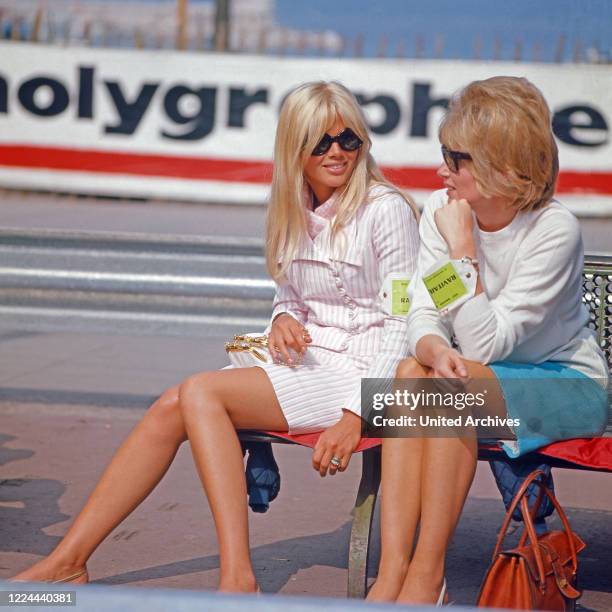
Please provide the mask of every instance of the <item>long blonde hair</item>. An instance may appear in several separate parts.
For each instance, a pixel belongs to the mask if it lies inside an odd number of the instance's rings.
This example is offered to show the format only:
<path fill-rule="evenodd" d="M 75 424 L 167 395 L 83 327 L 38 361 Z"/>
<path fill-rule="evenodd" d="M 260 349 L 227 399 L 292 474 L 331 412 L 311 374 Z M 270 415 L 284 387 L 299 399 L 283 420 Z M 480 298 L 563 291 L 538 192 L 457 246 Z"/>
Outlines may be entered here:
<path fill-rule="evenodd" d="M 411 199 L 386 180 L 370 153 L 371 143 L 363 113 L 353 94 L 340 83 L 319 81 L 300 85 L 287 96 L 281 108 L 275 140 L 273 178 L 266 227 L 266 260 L 269 273 L 274 280 L 281 281 L 307 234 L 306 215 L 303 202 L 304 180 L 304 167 L 313 150 L 335 119 L 340 118 L 363 142 L 357 156 L 353 172 L 339 194 L 337 204 L 337 212 L 332 227 L 331 236 L 333 240 L 344 226 L 352 220 L 360 206 L 365 202 L 371 187 L 376 184 L 383 185 L 400 194 L 412 208 L 418 219 L 418 212 Z"/>
<path fill-rule="evenodd" d="M 479 190 L 486 197 L 498 196 L 505 198 L 518 210 L 534 210 L 548 204 L 553 197 L 559 170 L 558 152 L 551 126 L 550 112 L 542 93 L 529 80 L 519 77 L 500 76 L 470 83 L 452 98 L 448 111 L 441 123 L 439 133 L 440 142 L 451 149 L 458 149 L 469 153 L 472 158 L 471 170 Z"/>

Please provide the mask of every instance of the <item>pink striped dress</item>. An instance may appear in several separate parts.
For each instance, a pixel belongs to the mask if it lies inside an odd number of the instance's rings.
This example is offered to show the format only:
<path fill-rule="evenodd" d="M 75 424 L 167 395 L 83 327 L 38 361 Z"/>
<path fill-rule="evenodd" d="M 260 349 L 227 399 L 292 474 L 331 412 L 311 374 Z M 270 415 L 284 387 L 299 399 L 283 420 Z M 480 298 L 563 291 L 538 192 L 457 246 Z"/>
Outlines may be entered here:
<path fill-rule="evenodd" d="M 380 296 L 383 281 L 390 273 L 400 273 L 409 279 L 415 274 L 419 242 L 418 223 L 410 207 L 400 196 L 384 186 L 376 186 L 370 189 L 368 200 L 336 239 L 332 248 L 329 244 L 331 225 L 335 211 L 334 196 L 314 211 L 307 209 L 310 236 L 288 269 L 286 282 L 277 286 L 272 318 L 283 312 L 290 314 L 306 327 L 313 339 L 300 366 L 292 367 L 276 364 L 259 365 L 269 376 L 288 424 L 290 433 L 305 433 L 325 429 L 340 420 L 343 408 L 361 414 L 361 378 L 392 378 L 400 360 L 408 355 L 407 331 L 405 317 L 391 315 Z"/>

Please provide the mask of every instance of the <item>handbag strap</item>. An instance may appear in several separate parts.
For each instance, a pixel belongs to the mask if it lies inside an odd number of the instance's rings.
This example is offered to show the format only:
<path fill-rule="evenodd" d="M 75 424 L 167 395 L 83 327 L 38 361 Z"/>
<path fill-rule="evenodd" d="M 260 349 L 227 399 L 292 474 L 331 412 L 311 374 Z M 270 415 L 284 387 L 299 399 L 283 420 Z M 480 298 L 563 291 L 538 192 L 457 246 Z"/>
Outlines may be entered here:
<path fill-rule="evenodd" d="M 493 553 L 493 557 L 494 559 L 501 550 L 508 529 L 511 521 L 513 512 L 526 492 L 530 484 L 544 472 L 540 470 L 534 470 L 525 480 L 514 497 L 508 509 L 501 528 L 498 537 L 495 549 Z"/>
<path fill-rule="evenodd" d="M 573 571 L 577 571 L 577 556 L 575 543 L 572 530 L 564 511 L 556 498 L 545 484 L 546 474 L 541 470 L 534 470 L 526 479 L 513 499 L 507 512 L 499 534 L 493 556 L 494 560 L 501 550 L 504 541 L 515 509 L 521 503 L 521 510 L 527 533 L 533 546 L 537 565 L 543 580 L 543 561 L 537 544 L 538 540 L 533 522 L 533 518 L 545 494 L 548 497 L 557 511 L 563 525 L 570 549 Z M 539 494 L 533 512 L 529 511 L 527 501 L 524 497 L 528 488 L 533 482 L 541 488 L 541 494 Z M 524 505 L 520 502 L 524 499 Z"/>
<path fill-rule="evenodd" d="M 534 503 L 530 511 L 530 516 L 533 521 L 535 518 L 543 501 L 545 494 L 543 487 L 538 487 L 538 494 Z M 524 546 L 526 542 L 528 534 L 526 529 L 524 529 L 519 542 L 519 547 Z"/>
<path fill-rule="evenodd" d="M 540 588 L 545 588 L 545 579 L 546 573 L 544 568 L 544 564 L 540 548 L 537 544 L 538 540 L 533 521 L 529 511 L 527 498 L 523 495 L 520 500 L 520 508 L 524 519 L 525 531 L 528 535 L 531 542 L 534 555 L 540 579 L 539 584 Z"/>

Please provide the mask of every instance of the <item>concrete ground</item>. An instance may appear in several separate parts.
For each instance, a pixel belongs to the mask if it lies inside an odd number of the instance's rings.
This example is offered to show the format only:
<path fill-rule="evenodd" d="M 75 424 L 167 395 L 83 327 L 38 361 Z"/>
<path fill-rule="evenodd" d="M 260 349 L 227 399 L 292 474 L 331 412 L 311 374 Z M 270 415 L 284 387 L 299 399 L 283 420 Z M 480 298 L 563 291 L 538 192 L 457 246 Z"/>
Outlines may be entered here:
<path fill-rule="evenodd" d="M 0 578 L 7 578 L 54 548 L 76 514 L 114 451 L 143 413 L 146 400 L 196 369 L 216 368 L 225 363 L 221 338 L 202 341 L 197 339 L 85 334 L 21 334 L 6 330 L 0 334 Z M 264 592 L 294 595 L 321 595 L 344 597 L 350 514 L 358 482 L 360 458 L 355 457 L 347 473 L 323 480 L 310 468 L 310 450 L 279 445 L 274 448 L 283 479 L 280 495 L 265 515 L 250 514 L 252 554 L 257 575 Z M 154 493 L 108 537 L 89 563 L 92 580 L 99 584 L 213 590 L 218 576 L 218 559 L 211 515 L 194 469 L 188 445 L 182 447 L 171 469 Z M 585 591 L 582 601 L 583 609 L 612 610 L 612 491 L 610 475 L 574 471 L 556 470 L 557 492 L 575 529 L 589 544 L 581 559 L 581 581 Z M 447 575 L 452 599 L 458 604 L 473 604 L 504 512 L 487 465 L 481 464 L 449 555 Z M 373 577 L 378 556 L 378 522 L 374 525 L 375 542 L 370 563 Z"/>
<path fill-rule="evenodd" d="M 265 207 L 261 205 L 204 204 L 161 201 L 139 201 L 70 196 L 31 192 L 0 191 L 0 227 L 7 229 L 23 228 L 48 230 L 93 231 L 163 234 L 192 236 L 191 235 L 262 237 L 265 223 Z"/>
<path fill-rule="evenodd" d="M 145 201 L 103 199 L 41 193 L 0 190 L 0 227 L 6 229 L 22 228 L 52 230 L 91 230 L 117 232 L 190 235 L 235 236 L 262 239 L 264 230 L 266 209 L 261 205 L 223 204 L 205 204 L 163 201 Z M 580 223 L 586 253 L 611 253 L 610 233 L 612 226 L 612 217 L 594 217 L 580 216 Z"/>

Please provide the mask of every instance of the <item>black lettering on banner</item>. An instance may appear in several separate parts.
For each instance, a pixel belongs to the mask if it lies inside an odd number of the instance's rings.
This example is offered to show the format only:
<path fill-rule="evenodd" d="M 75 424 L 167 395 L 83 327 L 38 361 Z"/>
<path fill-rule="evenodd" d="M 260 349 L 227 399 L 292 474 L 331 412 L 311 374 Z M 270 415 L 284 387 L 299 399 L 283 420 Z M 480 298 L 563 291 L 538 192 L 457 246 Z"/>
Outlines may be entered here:
<path fill-rule="evenodd" d="M 576 105 L 564 108 L 554 113 L 552 127 L 555 135 L 558 139 L 567 144 L 583 147 L 597 147 L 607 144 L 608 140 L 608 126 L 603 116 L 599 111 L 592 107 L 584 105 Z M 602 138 L 597 140 L 583 140 L 578 138 L 577 130 L 601 130 L 606 132 Z M 579 112 L 586 116 L 585 121 L 573 116 Z"/>
<path fill-rule="evenodd" d="M 132 102 L 127 102 L 118 82 L 108 81 L 103 81 L 110 94 L 120 119 L 119 123 L 115 125 L 106 125 L 104 129 L 105 133 L 130 135 L 135 132 L 147 109 L 159 85 L 158 83 L 145 83 L 142 87 L 136 99 Z"/>
<path fill-rule="evenodd" d="M 253 104 L 260 103 L 266 104 L 268 101 L 268 89 L 259 89 L 251 94 L 247 93 L 245 88 L 230 88 L 228 123 L 227 124 L 228 127 L 245 127 L 245 120 L 244 118 L 247 108 Z"/>
<path fill-rule="evenodd" d="M 445 97 L 434 99 L 430 97 L 430 91 L 431 85 L 428 83 L 414 83 L 413 88 L 413 102 L 411 123 L 410 136 L 415 137 L 428 137 L 428 117 L 429 113 L 432 108 L 437 107 L 444 109 L 448 108 L 449 98 Z"/>
<path fill-rule="evenodd" d="M 8 83 L 5 77 L 0 76 L 0 112 L 4 113 L 8 113 Z"/>
<path fill-rule="evenodd" d="M 216 111 L 216 100 L 217 88 L 211 87 L 205 87 L 198 89 L 194 89 L 181 85 L 177 85 L 168 90 L 164 99 L 164 108 L 169 118 L 177 124 L 184 125 L 190 123 L 194 124 L 191 131 L 181 134 L 171 134 L 163 130 L 161 135 L 169 139 L 182 140 L 198 140 L 210 134 L 214 127 Z M 194 95 L 198 97 L 200 102 L 200 107 L 194 115 L 186 116 L 179 111 L 179 101 L 183 95 Z"/>
<path fill-rule="evenodd" d="M 85 67 L 79 66 L 79 73 L 78 100 L 78 118 L 84 118 L 89 119 L 93 118 L 93 85 L 94 67 Z"/>
<path fill-rule="evenodd" d="M 397 101 L 392 97 L 387 95 L 367 96 L 363 94 L 355 94 L 358 101 L 361 106 L 367 106 L 371 104 L 378 104 L 383 108 L 385 116 L 383 120 L 379 124 L 375 125 L 368 122 L 368 126 L 371 131 L 376 134 L 386 134 L 391 132 L 398 126 L 400 119 L 400 107 Z"/>
<path fill-rule="evenodd" d="M 58 80 L 47 77 L 35 77 L 22 83 L 18 91 L 18 98 L 23 107 L 32 114 L 45 117 L 55 116 L 60 114 L 66 110 L 69 104 L 69 95 L 66 86 Z M 38 106 L 35 100 L 36 93 L 40 87 L 46 87 L 50 89 L 52 93 L 52 98 L 49 104 L 45 107 Z"/>

